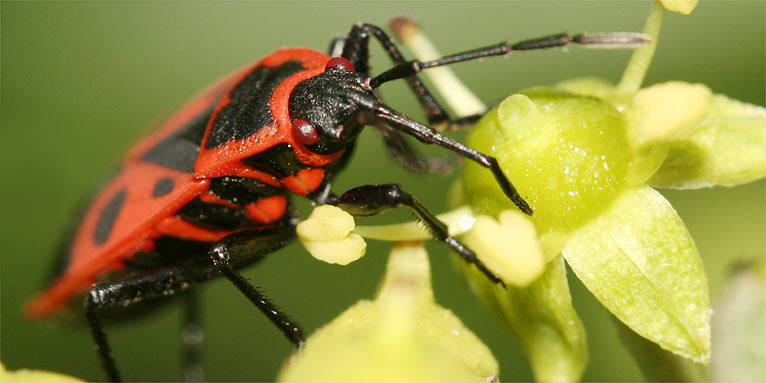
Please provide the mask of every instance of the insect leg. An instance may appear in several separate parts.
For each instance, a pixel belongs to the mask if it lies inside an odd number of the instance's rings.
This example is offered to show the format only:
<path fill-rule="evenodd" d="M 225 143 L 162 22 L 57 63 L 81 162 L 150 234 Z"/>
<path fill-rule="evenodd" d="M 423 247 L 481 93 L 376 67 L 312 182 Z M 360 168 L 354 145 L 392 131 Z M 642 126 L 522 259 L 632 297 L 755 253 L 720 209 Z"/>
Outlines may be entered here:
<path fill-rule="evenodd" d="M 95 290 L 91 290 L 91 294 L 85 301 L 85 311 L 86 317 L 94 342 L 94 346 L 96 349 L 103 369 L 109 382 L 118 382 L 122 381 L 113 358 L 111 355 L 111 351 L 102 325 L 95 313 L 95 304 L 90 298 Z"/>
<path fill-rule="evenodd" d="M 478 259 L 473 251 L 453 237 L 449 235 L 447 226 L 421 204 L 411 195 L 405 191 L 397 184 L 385 184 L 381 185 L 368 185 L 357 187 L 346 192 L 338 199 L 337 206 L 353 216 L 358 217 L 372 216 L 399 205 L 403 205 L 410 209 L 436 240 L 445 244 L 467 262 L 473 264 L 491 281 L 495 283 L 502 283 L 500 279 L 494 274 Z"/>
<path fill-rule="evenodd" d="M 193 291 L 188 291 L 184 297 L 184 313 L 182 335 L 182 346 L 183 350 L 182 369 L 182 380 L 185 382 L 200 382 L 204 381 L 204 372 L 202 364 L 202 348 L 204 332 L 202 328 L 199 307 L 200 303 L 197 294 Z"/>
<path fill-rule="evenodd" d="M 435 173 L 448 174 L 459 160 L 457 157 L 431 157 L 422 155 L 412 148 L 404 138 L 400 132 L 385 126 L 381 126 L 376 128 L 381 134 L 385 145 L 388 150 L 389 155 L 406 169 L 418 173 Z"/>
<path fill-rule="evenodd" d="M 448 137 L 444 136 L 413 120 L 397 112 L 384 104 L 380 103 L 373 108 L 374 117 L 378 119 L 378 124 L 384 124 L 390 127 L 407 133 L 422 142 L 428 144 L 434 144 L 448 149 L 464 157 L 474 161 L 478 164 L 489 169 L 493 174 L 499 186 L 512 202 L 523 212 L 531 216 L 534 212 L 525 200 L 520 196 L 515 188 L 507 178 L 494 157 L 488 156 L 464 145 Z"/>
<path fill-rule="evenodd" d="M 408 62 L 404 58 L 392 39 L 380 28 L 371 24 L 360 23 L 353 26 L 346 40 L 343 51 L 342 56 L 350 61 L 358 72 L 369 73 L 368 54 L 369 37 L 372 36 L 380 42 L 387 54 L 396 65 L 394 68 L 406 66 Z M 444 109 L 429 92 L 414 72 L 411 76 L 403 76 L 420 103 L 430 126 L 439 130 L 445 126 L 449 125 L 450 119 Z"/>
<path fill-rule="evenodd" d="M 372 36 L 380 42 L 391 59 L 398 67 L 407 63 L 391 38 L 379 27 L 369 24 L 355 24 L 343 45 L 342 57 L 348 58 L 357 71 L 367 73 L 369 69 L 368 58 L 369 37 Z M 446 173 L 450 171 L 456 161 L 450 158 L 432 158 L 421 155 L 407 144 L 400 132 L 393 130 L 381 130 L 385 144 L 393 158 L 409 170 L 420 172 L 429 172 Z M 413 75 L 405 79 L 418 100 L 431 128 L 437 130 L 442 130 L 447 127 L 451 130 L 471 126 L 480 117 L 451 121 L 445 110 L 431 94 L 417 76 Z M 337 49 L 339 45 L 336 41 L 333 45 Z"/>
<path fill-rule="evenodd" d="M 439 58 L 440 56 L 433 45 L 421 31 L 417 23 L 404 17 L 397 17 L 391 21 L 390 26 L 396 36 L 414 51 L 420 60 L 415 60 L 404 63 L 398 61 L 394 67 L 372 79 L 370 84 L 374 88 L 383 83 L 402 78 L 410 78 L 424 69 L 433 68 L 490 56 L 504 56 L 513 51 L 534 50 L 566 47 L 575 44 L 591 48 L 606 49 L 632 49 L 640 47 L 650 42 L 650 37 L 637 33 L 582 33 L 575 35 L 559 34 L 521 41 L 516 43 L 501 43 Z M 427 72 L 442 96 L 463 121 L 451 120 L 450 129 L 455 130 L 469 126 L 465 120 L 475 120 L 477 116 L 483 114 L 487 109 L 452 73 L 440 68 Z"/>
<path fill-rule="evenodd" d="M 211 249 L 209 253 L 214 266 L 222 274 L 254 304 L 295 346 L 300 348 L 304 342 L 302 331 L 296 322 L 283 313 L 239 273 L 234 269 L 240 261 L 262 256 L 278 249 L 289 243 L 295 236 L 295 227 L 289 226 L 262 228 L 243 231 L 231 234 L 218 241 Z"/>
<path fill-rule="evenodd" d="M 216 274 L 209 268 L 193 262 L 188 262 L 181 265 L 141 273 L 131 274 L 94 284 L 87 295 L 85 301 L 85 313 L 103 369 L 110 381 L 121 381 L 120 376 L 111 353 L 103 327 L 96 314 L 96 309 L 115 306 L 130 306 L 151 299 L 165 297 L 179 293 L 198 283 L 214 278 Z"/>

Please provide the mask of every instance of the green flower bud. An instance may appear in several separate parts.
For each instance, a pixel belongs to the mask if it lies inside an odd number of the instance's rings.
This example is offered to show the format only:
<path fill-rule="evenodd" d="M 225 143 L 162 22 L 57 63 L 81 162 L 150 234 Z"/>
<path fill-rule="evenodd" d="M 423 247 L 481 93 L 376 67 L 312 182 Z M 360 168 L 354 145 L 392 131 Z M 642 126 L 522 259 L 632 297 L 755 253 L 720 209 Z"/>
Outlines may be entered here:
<path fill-rule="evenodd" d="M 547 88 L 535 88 L 509 97 L 491 111 L 476 125 L 468 139 L 468 145 L 477 150 L 495 156 L 520 193 L 534 209 L 533 219 L 540 233 L 572 230 L 608 207 L 624 186 L 632 154 L 625 132 L 624 118 L 614 107 L 595 98 L 578 96 L 563 91 Z M 494 215 L 513 206 L 497 185 L 491 174 L 473 163 L 466 163 L 462 178 L 467 202 L 480 214 Z"/>

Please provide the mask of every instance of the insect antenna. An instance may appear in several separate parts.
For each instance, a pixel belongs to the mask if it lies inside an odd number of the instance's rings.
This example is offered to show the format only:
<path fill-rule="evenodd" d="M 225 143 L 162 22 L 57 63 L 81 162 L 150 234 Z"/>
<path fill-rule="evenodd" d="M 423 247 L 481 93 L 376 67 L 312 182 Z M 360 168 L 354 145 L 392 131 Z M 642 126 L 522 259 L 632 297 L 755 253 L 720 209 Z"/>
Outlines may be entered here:
<path fill-rule="evenodd" d="M 490 170 L 504 193 L 520 210 L 529 215 L 533 215 L 533 211 L 527 203 L 518 193 L 515 188 L 506 177 L 495 158 L 485 155 L 435 131 L 395 111 L 381 102 L 377 102 L 371 109 L 373 115 L 388 126 L 414 137 L 420 141 L 427 144 L 434 144 L 443 147 L 471 160 L 484 167 Z"/>
<path fill-rule="evenodd" d="M 373 88 L 377 88 L 384 83 L 399 79 L 413 76 L 425 69 L 494 56 L 503 56 L 515 51 L 536 50 L 554 48 L 564 48 L 574 44 L 596 49 L 634 49 L 652 41 L 649 37 L 640 33 L 617 32 L 613 33 L 583 33 L 572 36 L 565 34 L 559 34 L 512 43 L 504 42 L 447 56 L 434 60 L 423 62 L 416 60 L 397 65 L 373 78 L 369 83 Z"/>

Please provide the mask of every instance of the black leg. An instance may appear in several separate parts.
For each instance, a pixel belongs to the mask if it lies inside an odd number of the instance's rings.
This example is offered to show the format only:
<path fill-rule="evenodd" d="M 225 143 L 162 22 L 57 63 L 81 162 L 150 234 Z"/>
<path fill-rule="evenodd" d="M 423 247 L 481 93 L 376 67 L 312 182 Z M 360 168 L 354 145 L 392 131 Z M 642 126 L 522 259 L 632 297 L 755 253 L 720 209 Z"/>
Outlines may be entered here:
<path fill-rule="evenodd" d="M 534 50 L 566 47 L 572 44 L 577 44 L 599 49 L 633 49 L 651 42 L 647 36 L 637 33 L 583 33 L 572 36 L 561 34 L 526 40 L 515 43 L 504 42 L 447 56 L 434 60 L 422 62 L 417 60 L 406 61 L 394 43 L 379 27 L 368 24 L 357 24 L 352 28 L 343 51 L 343 57 L 347 58 L 358 68 L 362 68 L 364 73 L 368 73 L 368 40 L 370 35 L 376 38 L 383 46 L 386 52 L 394 62 L 395 66 L 373 78 L 369 84 L 375 89 L 385 82 L 405 78 L 418 99 L 432 128 L 439 131 L 445 128 L 452 130 L 459 130 L 471 125 L 470 122 L 475 122 L 479 116 L 466 116 L 454 121 L 450 119 L 444 109 L 424 86 L 416 75 L 424 69 L 447 65 L 486 57 L 506 55 L 512 51 Z M 392 22 L 392 29 L 402 28 L 408 22 L 401 18 Z"/>
<path fill-rule="evenodd" d="M 200 382 L 204 381 L 204 372 L 202 364 L 202 350 L 204 333 L 201 324 L 198 295 L 193 291 L 189 291 L 184 296 L 184 313 L 182 333 L 182 380 L 185 382 Z"/>
<path fill-rule="evenodd" d="M 368 54 L 369 37 L 372 36 L 380 42 L 387 54 L 396 65 L 394 69 L 408 64 L 390 37 L 381 29 L 374 25 L 361 23 L 353 26 L 344 44 L 342 56 L 350 61 L 356 70 L 363 73 L 369 73 Z M 405 76 L 408 84 L 420 103 L 430 126 L 438 130 L 449 124 L 449 118 L 447 114 L 423 84 L 421 80 L 413 73 L 411 76 Z"/>
<path fill-rule="evenodd" d="M 465 116 L 455 119 L 451 120 L 447 129 L 451 131 L 459 131 L 469 129 L 473 127 L 483 116 L 485 114 L 478 114 L 474 115 L 469 115 Z M 491 110 L 493 106 L 492 105 L 486 110 Z"/>
<path fill-rule="evenodd" d="M 120 382 L 121 380 L 120 375 L 117 369 L 113 358 L 111 355 L 111 351 L 102 325 L 95 313 L 95 305 L 92 299 L 93 289 L 91 293 L 85 301 L 85 311 L 86 317 L 94 342 L 94 346 L 98 354 L 103 369 L 109 382 Z"/>
<path fill-rule="evenodd" d="M 450 130 L 462 130 L 472 126 L 482 116 L 478 115 L 465 116 L 453 121 L 449 117 L 444 109 L 431 94 L 412 70 L 411 62 L 406 61 L 390 37 L 379 27 L 369 24 L 356 24 L 352 28 L 347 38 L 343 41 L 335 40 L 331 45 L 331 52 L 336 53 L 342 48 L 342 56 L 350 61 L 358 72 L 369 73 L 368 54 L 369 37 L 372 36 L 379 41 L 390 58 L 396 65 L 390 70 L 376 77 L 383 80 L 373 88 L 385 81 L 386 73 L 395 73 L 400 74 L 409 71 L 407 76 L 401 76 L 396 78 L 406 78 L 408 84 L 420 103 L 431 129 L 440 131 L 446 128 Z M 408 146 L 400 132 L 392 129 L 379 129 L 383 134 L 385 143 L 392 157 L 410 170 L 422 172 L 434 172 L 445 173 L 450 170 L 454 161 L 449 159 L 430 158 L 420 155 Z M 505 194 L 514 195 L 513 200 L 522 211 L 531 214 L 531 210 L 526 205 L 521 198 L 516 195 L 514 190 L 505 186 L 506 181 L 501 181 Z M 493 168 L 493 172 L 497 177 L 497 173 Z"/>
<path fill-rule="evenodd" d="M 473 264 L 494 283 L 503 283 L 500 279 L 494 274 L 478 259 L 473 251 L 457 240 L 449 235 L 447 226 L 416 200 L 413 196 L 406 192 L 397 184 L 387 184 L 383 185 L 366 185 L 349 190 L 338 199 L 337 206 L 355 217 L 372 216 L 399 205 L 403 205 L 410 209 L 425 226 L 435 239 L 445 244 L 452 250 L 459 254 L 465 261 Z"/>
<path fill-rule="evenodd" d="M 334 40 L 330 48 L 330 53 L 336 53 L 342 48 L 342 56 L 348 59 L 358 72 L 369 73 L 368 57 L 369 36 L 373 36 L 380 42 L 391 59 L 396 64 L 395 69 L 408 64 L 390 37 L 379 27 L 369 24 L 358 24 L 353 26 L 346 40 Z M 450 171 L 455 163 L 454 159 L 429 158 L 421 155 L 407 144 L 400 132 L 390 129 L 379 129 L 391 156 L 408 169 L 417 172 L 429 172 L 446 173 Z M 481 116 L 468 116 L 452 121 L 444 109 L 430 93 L 419 78 L 414 73 L 405 79 L 420 103 L 430 127 L 435 130 L 440 131 L 446 128 L 450 130 L 461 130 L 473 125 Z"/>
<path fill-rule="evenodd" d="M 422 155 L 410 146 L 401 134 L 401 133 L 389 127 L 378 127 L 377 129 L 381 134 L 390 156 L 408 170 L 420 173 L 437 173 L 448 174 L 453 168 L 458 161 L 458 157 L 430 157 Z"/>
<path fill-rule="evenodd" d="M 498 185 L 513 203 L 523 212 L 529 215 L 533 215 L 533 211 L 526 201 L 520 196 L 515 188 L 507 178 L 494 157 L 488 156 L 464 145 L 429 128 L 414 121 L 379 102 L 373 109 L 374 118 L 376 118 L 375 125 L 386 124 L 391 127 L 405 132 L 426 144 L 434 144 L 446 148 L 463 156 L 490 170 L 495 178 Z"/>
<path fill-rule="evenodd" d="M 202 267 L 197 263 L 190 263 L 143 273 L 133 274 L 94 284 L 85 300 L 85 310 L 86 316 L 102 366 L 109 380 L 114 382 L 121 380 L 109 347 L 103 327 L 96 314 L 96 309 L 115 306 L 129 306 L 148 300 L 173 295 L 186 290 L 193 285 L 214 278 L 215 274 L 208 265 Z"/>
<path fill-rule="evenodd" d="M 300 329 L 234 270 L 234 267 L 239 267 L 251 263 L 259 258 L 280 248 L 292 241 L 295 236 L 295 229 L 292 223 L 286 225 L 242 231 L 225 237 L 214 245 L 210 251 L 210 255 L 213 265 L 207 262 L 191 261 L 185 263 L 141 273 L 131 274 L 94 284 L 85 300 L 85 312 L 102 366 L 110 381 L 120 381 L 120 376 L 111 353 L 103 327 L 96 314 L 97 309 L 108 307 L 126 307 L 150 300 L 171 296 L 185 291 L 194 285 L 218 277 L 218 270 L 229 279 L 271 320 L 275 323 L 291 342 L 299 346 L 303 343 Z"/>
<path fill-rule="evenodd" d="M 283 313 L 257 289 L 235 270 L 235 266 L 243 259 L 247 259 L 259 254 L 266 254 L 274 251 L 290 242 L 295 237 L 295 230 L 293 226 L 285 226 L 250 230 L 238 232 L 227 236 L 216 243 L 210 251 L 210 257 L 216 269 L 234 284 L 274 325 L 297 347 L 301 348 L 304 342 L 302 331 L 297 324 Z"/>

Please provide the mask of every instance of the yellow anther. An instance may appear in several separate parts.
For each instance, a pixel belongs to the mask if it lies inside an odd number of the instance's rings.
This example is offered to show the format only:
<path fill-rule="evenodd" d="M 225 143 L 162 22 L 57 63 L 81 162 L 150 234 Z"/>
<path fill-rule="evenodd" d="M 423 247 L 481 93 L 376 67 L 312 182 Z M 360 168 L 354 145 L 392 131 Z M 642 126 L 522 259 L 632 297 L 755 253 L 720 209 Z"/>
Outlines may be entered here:
<path fill-rule="evenodd" d="M 362 237 L 351 232 L 355 226 L 353 217 L 341 209 L 330 205 L 324 205 L 316 208 L 306 220 L 299 223 L 296 229 L 300 241 L 313 257 L 328 263 L 345 265 L 362 257 L 366 250 L 366 243 Z"/>

